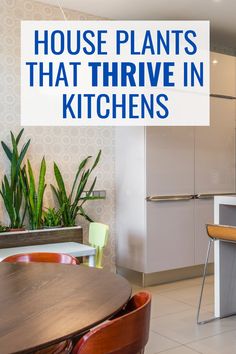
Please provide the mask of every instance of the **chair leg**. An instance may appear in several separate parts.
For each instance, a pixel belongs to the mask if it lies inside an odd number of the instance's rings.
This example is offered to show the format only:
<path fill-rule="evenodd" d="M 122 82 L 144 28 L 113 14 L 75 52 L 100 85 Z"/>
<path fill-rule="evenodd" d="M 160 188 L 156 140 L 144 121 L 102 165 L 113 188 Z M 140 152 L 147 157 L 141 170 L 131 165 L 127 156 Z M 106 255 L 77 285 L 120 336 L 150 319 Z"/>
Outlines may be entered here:
<path fill-rule="evenodd" d="M 215 317 L 202 321 L 199 320 L 200 316 L 200 313 L 202 300 L 204 288 L 207 272 L 208 263 L 209 259 L 210 252 L 212 243 L 215 242 L 211 239 L 209 239 L 208 247 L 207 252 L 206 259 L 204 267 L 203 277 L 201 290 L 198 307 L 197 314 L 197 324 L 200 325 L 208 323 L 213 321 L 220 318 L 216 317 Z"/>

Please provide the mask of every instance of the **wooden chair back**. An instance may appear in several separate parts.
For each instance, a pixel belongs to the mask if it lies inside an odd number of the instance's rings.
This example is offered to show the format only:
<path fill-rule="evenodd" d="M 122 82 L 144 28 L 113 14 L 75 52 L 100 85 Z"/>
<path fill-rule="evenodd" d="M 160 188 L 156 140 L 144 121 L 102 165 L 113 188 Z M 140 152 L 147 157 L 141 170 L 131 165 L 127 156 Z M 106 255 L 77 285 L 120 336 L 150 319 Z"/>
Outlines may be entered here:
<path fill-rule="evenodd" d="M 147 344 L 149 336 L 151 300 L 151 295 L 146 292 L 140 292 L 132 297 L 125 309 L 124 309 L 117 315 L 115 319 L 108 321 L 87 333 L 82 337 L 73 350 L 72 354 L 133 354 L 141 352 Z"/>
<path fill-rule="evenodd" d="M 63 264 L 70 264 L 74 265 L 79 263 L 77 259 L 76 258 L 72 256 L 67 254 L 51 253 L 45 253 L 39 252 L 39 253 L 19 254 L 13 255 L 8 257 L 3 260 L 3 262 L 7 262 L 11 263 L 22 262 L 26 263 L 37 262 L 58 263 Z"/>

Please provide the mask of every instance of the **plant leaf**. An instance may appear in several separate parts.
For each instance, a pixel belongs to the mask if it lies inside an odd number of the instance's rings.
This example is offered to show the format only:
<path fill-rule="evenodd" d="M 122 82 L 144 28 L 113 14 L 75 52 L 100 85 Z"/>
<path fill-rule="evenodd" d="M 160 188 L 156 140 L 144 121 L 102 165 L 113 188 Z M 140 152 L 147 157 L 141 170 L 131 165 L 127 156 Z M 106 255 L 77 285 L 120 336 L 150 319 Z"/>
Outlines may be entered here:
<path fill-rule="evenodd" d="M 12 153 L 8 146 L 2 141 L 1 140 L 1 144 L 3 148 L 3 149 L 5 152 L 7 156 L 10 161 L 12 160 Z"/>
<path fill-rule="evenodd" d="M 82 207 L 80 207 L 79 210 L 79 215 L 83 216 L 87 221 L 92 222 L 94 221 L 87 215 Z"/>
<path fill-rule="evenodd" d="M 84 168 L 86 165 L 88 161 L 91 157 L 92 156 L 89 156 L 83 160 L 80 164 L 74 180 L 73 186 L 69 197 L 70 201 L 71 201 L 74 191 L 78 178 L 81 172 Z"/>
<path fill-rule="evenodd" d="M 29 203 L 31 204 L 29 204 L 33 214 L 35 214 L 35 196 L 36 190 L 35 185 L 35 181 L 32 169 L 31 164 L 29 160 L 27 160 L 28 167 L 29 181 Z"/>
<path fill-rule="evenodd" d="M 54 163 L 54 174 L 57 182 L 58 188 L 61 193 L 62 198 L 65 202 L 68 198 L 67 197 L 64 181 L 60 171 L 56 163 Z"/>
<path fill-rule="evenodd" d="M 24 129 L 23 127 L 17 136 L 15 140 L 16 140 L 16 141 L 17 146 L 19 142 L 24 131 Z"/>
<path fill-rule="evenodd" d="M 98 154 L 92 167 L 90 171 L 91 172 L 94 170 L 98 163 L 100 159 L 101 155 L 101 150 L 99 150 Z"/>
<path fill-rule="evenodd" d="M 28 141 L 23 147 L 17 161 L 16 172 L 18 174 L 20 170 L 21 164 L 29 147 L 30 143 L 30 140 L 28 140 Z"/>
<path fill-rule="evenodd" d="M 46 165 L 45 158 L 43 158 L 41 163 L 39 179 L 38 186 L 38 194 L 36 211 L 36 215 L 38 223 L 42 222 L 41 221 L 42 212 L 43 198 L 46 187 L 45 182 L 46 169 Z"/>

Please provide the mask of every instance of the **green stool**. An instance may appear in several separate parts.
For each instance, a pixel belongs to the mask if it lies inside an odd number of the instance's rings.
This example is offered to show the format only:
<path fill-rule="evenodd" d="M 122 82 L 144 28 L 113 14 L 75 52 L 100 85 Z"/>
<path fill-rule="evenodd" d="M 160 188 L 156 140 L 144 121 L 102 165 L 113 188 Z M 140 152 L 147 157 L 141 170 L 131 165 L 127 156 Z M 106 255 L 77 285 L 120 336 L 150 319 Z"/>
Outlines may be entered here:
<path fill-rule="evenodd" d="M 95 262 L 96 269 L 97 268 L 103 268 L 102 265 L 103 253 L 104 249 L 108 242 L 109 228 L 109 226 L 105 224 L 95 222 L 91 222 L 89 228 L 89 244 L 96 249 Z"/>

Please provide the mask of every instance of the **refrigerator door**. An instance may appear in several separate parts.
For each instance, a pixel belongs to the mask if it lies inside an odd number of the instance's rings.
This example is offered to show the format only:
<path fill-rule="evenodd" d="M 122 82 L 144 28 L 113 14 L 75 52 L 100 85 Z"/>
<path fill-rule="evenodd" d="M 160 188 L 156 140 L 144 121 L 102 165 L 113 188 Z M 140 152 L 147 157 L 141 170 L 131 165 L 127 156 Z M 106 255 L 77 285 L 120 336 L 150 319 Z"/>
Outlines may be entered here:
<path fill-rule="evenodd" d="M 205 262 L 205 256 L 207 248 L 208 238 L 205 225 L 207 223 L 213 223 L 214 206 L 213 205 L 214 195 L 229 195 L 234 194 L 235 188 L 235 119 L 236 115 L 235 106 L 235 100 L 215 98 L 211 98 L 211 118 L 210 127 L 195 127 L 195 194 L 197 194 L 197 198 L 195 201 L 195 264 L 201 264 Z M 211 254 L 211 261 L 214 259 Z"/>
<path fill-rule="evenodd" d="M 147 202 L 147 232 L 148 236 L 147 251 L 147 273 L 157 272 L 186 267 L 194 265 L 194 200 L 190 198 L 188 200 L 152 202 Z"/>
<path fill-rule="evenodd" d="M 148 196 L 163 195 L 188 194 L 194 194 L 194 128 L 190 127 L 148 127 L 146 130 L 146 169 L 147 173 L 146 178 L 147 194 Z"/>
<path fill-rule="evenodd" d="M 235 100 L 215 98 L 211 97 L 211 119 L 209 127 L 195 127 L 195 194 L 199 194 L 203 193 L 210 194 L 233 192 L 235 191 L 235 119 L 236 115 L 235 106 Z"/>
<path fill-rule="evenodd" d="M 190 266 L 194 265 L 194 201 L 192 200 L 194 191 L 194 128 L 190 127 L 148 127 L 146 130 L 146 167 L 147 211 L 147 273 L 162 271 Z"/>

